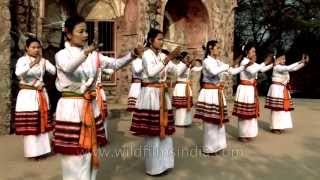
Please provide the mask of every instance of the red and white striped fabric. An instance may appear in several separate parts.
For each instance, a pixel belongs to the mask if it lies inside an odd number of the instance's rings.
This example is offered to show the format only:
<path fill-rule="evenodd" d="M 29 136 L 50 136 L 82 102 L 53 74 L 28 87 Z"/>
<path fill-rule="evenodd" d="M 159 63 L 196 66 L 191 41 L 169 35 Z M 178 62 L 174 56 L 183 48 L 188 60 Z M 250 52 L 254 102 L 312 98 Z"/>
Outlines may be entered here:
<path fill-rule="evenodd" d="M 39 111 L 20 111 L 22 112 L 16 111 L 15 114 L 15 124 L 16 134 L 19 135 L 37 135 L 41 134 L 40 123 L 40 115 Z M 52 130 L 53 129 L 52 118 L 52 117 L 48 111 L 48 126 L 45 130 L 45 132 L 48 132 Z"/>
<path fill-rule="evenodd" d="M 202 102 L 197 102 L 196 107 L 196 112 L 194 117 L 202 120 L 206 122 L 219 125 L 220 123 L 220 115 L 219 106 L 214 104 L 209 104 Z M 229 122 L 227 110 L 227 106 L 224 106 L 224 118 L 223 123 Z"/>
<path fill-rule="evenodd" d="M 141 89 L 141 83 L 139 82 L 133 82 L 131 85 L 128 96 L 128 105 L 127 110 L 131 112 L 135 111 L 136 101 L 140 93 Z"/>
<path fill-rule="evenodd" d="M 234 105 L 233 110 L 233 115 L 239 117 L 241 121 L 242 120 L 248 119 L 257 118 L 257 108 L 255 96 L 255 87 L 250 85 L 244 85 L 240 84 L 237 89 L 237 93 L 236 93 Z"/>
<path fill-rule="evenodd" d="M 136 109 L 133 114 L 132 124 L 130 130 L 130 131 L 134 132 L 135 136 L 136 135 L 159 136 L 160 132 L 160 111 L 158 110 L 140 110 Z M 172 135 L 175 131 L 173 116 L 173 111 L 169 109 L 168 114 L 168 126 L 167 126 L 165 131 L 166 135 Z"/>
<path fill-rule="evenodd" d="M 135 110 L 135 106 L 137 98 L 133 97 L 128 97 L 128 104 L 127 111 L 132 112 Z"/>
<path fill-rule="evenodd" d="M 54 152 L 59 153 L 66 155 L 77 155 L 86 153 L 90 152 L 85 149 L 84 149 L 79 146 L 79 142 L 81 126 L 81 122 L 72 122 L 56 121 L 54 128 L 55 127 L 53 134 L 54 135 L 53 144 Z M 96 118 L 95 118 L 97 137 L 97 142 L 98 146 L 104 146 L 107 144 L 107 140 L 105 134 L 105 130 L 103 125 L 103 121 L 100 116 Z"/>
<path fill-rule="evenodd" d="M 270 88 L 269 89 L 268 94 L 266 98 L 265 108 L 272 109 L 270 110 L 277 111 L 290 111 L 294 110 L 293 105 L 294 105 L 290 95 L 289 93 L 289 99 L 290 105 L 288 109 L 289 110 L 285 110 L 284 105 L 284 87 L 283 85 L 275 84 L 271 84 Z"/>
<path fill-rule="evenodd" d="M 172 99 L 172 106 L 176 108 L 176 109 L 181 108 L 187 108 L 187 97 L 177 96 L 173 96 Z M 190 99 L 191 108 L 193 105 L 192 96 Z"/>
<path fill-rule="evenodd" d="M 242 119 L 246 119 L 257 118 L 256 111 L 256 104 L 254 103 L 247 103 L 235 101 L 233 111 L 233 115 L 238 117 Z"/>
<path fill-rule="evenodd" d="M 194 117 L 202 120 L 209 123 L 219 125 L 221 120 L 220 119 L 219 101 L 218 94 L 218 90 L 216 89 L 201 89 L 201 90 L 199 94 L 198 101 L 196 104 L 196 110 L 195 115 Z M 224 100 L 224 118 L 223 123 L 229 122 L 225 98 L 223 98 Z"/>

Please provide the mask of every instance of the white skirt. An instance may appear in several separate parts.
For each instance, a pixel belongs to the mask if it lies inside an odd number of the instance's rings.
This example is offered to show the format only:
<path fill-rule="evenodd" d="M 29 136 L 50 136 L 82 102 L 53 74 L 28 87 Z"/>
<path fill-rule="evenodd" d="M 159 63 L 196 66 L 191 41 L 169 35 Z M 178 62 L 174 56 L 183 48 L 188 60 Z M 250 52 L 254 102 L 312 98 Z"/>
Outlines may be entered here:
<path fill-rule="evenodd" d="M 177 83 L 175 86 L 174 90 L 173 91 L 173 96 L 177 96 L 184 97 L 186 96 L 186 84 L 181 83 Z M 190 92 L 190 96 L 192 96 L 192 90 L 193 89 L 189 88 Z"/>
<path fill-rule="evenodd" d="M 108 135 L 107 124 L 107 119 L 104 119 L 104 123 L 105 135 L 108 141 L 110 141 L 110 139 L 108 139 Z M 105 92 L 102 88 L 100 92 L 103 100 L 105 103 L 107 101 Z"/>
<path fill-rule="evenodd" d="M 288 109 L 285 110 L 284 105 L 285 102 L 284 97 L 284 88 L 286 88 L 282 85 L 276 84 L 272 84 L 269 89 L 268 94 L 266 98 L 265 107 L 266 108 L 270 109 L 272 111 L 291 111 L 294 109 L 293 106 L 293 101 L 292 101 L 290 93 L 288 92 L 289 97 L 289 101 L 290 105 L 289 105 Z"/>
<path fill-rule="evenodd" d="M 273 129 L 279 129 L 279 130 L 292 128 L 293 126 L 292 120 L 291 113 L 290 111 L 271 111 L 271 124 L 270 128 Z"/>
<path fill-rule="evenodd" d="M 248 138 L 252 138 L 257 136 L 258 134 L 258 123 L 256 118 L 252 118 L 254 119 L 242 120 L 244 119 L 239 119 L 238 122 L 239 137 Z"/>
<path fill-rule="evenodd" d="M 134 111 L 136 106 L 136 102 L 141 90 L 141 83 L 132 83 L 129 91 L 128 98 L 128 104 L 127 111 L 133 112 Z"/>
<path fill-rule="evenodd" d="M 176 108 L 175 111 L 175 125 L 178 126 L 187 126 L 192 124 L 192 120 L 193 116 L 191 108 L 190 111 L 187 111 L 187 108 Z M 173 91 L 173 96 L 176 97 L 186 97 L 186 89 L 187 85 L 182 83 L 177 83 Z M 191 99 L 192 101 L 192 92 L 191 88 L 189 88 L 190 92 Z"/>
<path fill-rule="evenodd" d="M 248 119 L 257 118 L 255 96 L 255 90 L 254 86 L 246 85 L 239 85 L 237 89 L 233 110 L 233 115 L 238 117 L 242 119 Z"/>
<path fill-rule="evenodd" d="M 36 157 L 47 154 L 51 152 L 50 140 L 49 133 L 45 132 L 47 133 L 42 133 L 38 135 L 28 135 L 24 136 L 24 156 L 27 157 Z M 39 111 L 39 107 L 37 91 L 35 90 L 23 89 L 21 90 L 20 90 L 18 94 L 17 99 L 15 110 L 16 112 L 31 111 Z M 49 100 L 46 90 L 47 89 L 44 89 L 46 100 L 47 100 L 48 108 L 50 107 Z"/>
<path fill-rule="evenodd" d="M 141 83 L 132 83 L 129 91 L 128 97 L 138 98 L 137 97 L 139 96 L 141 89 Z"/>
<path fill-rule="evenodd" d="M 209 104 L 219 105 L 219 102 L 218 89 L 201 89 L 200 93 L 199 94 L 198 100 L 199 102 L 203 102 Z M 226 102 L 224 94 L 223 97 L 224 104 L 226 107 Z"/>
<path fill-rule="evenodd" d="M 275 84 L 271 84 L 269 88 L 267 96 L 277 98 L 284 98 L 284 93 L 283 95 L 284 87 L 283 85 Z M 289 96 L 290 98 L 290 94 L 289 92 Z"/>
<path fill-rule="evenodd" d="M 172 138 L 168 136 L 161 140 L 159 137 L 154 137 L 146 136 L 145 139 L 144 149 L 145 155 L 145 163 L 146 173 L 150 175 L 155 175 L 160 174 L 165 171 L 174 167 L 174 157 L 173 146 L 173 142 Z"/>
<path fill-rule="evenodd" d="M 28 157 L 28 158 L 32 157 L 36 157 L 47 154 L 51 152 L 51 147 L 49 133 L 41 133 L 43 134 L 35 135 L 30 135 L 24 136 L 24 157 Z"/>
<path fill-rule="evenodd" d="M 219 100 L 218 89 L 201 89 L 200 93 L 199 94 L 198 101 L 196 105 L 195 118 L 201 119 L 206 122 L 216 124 L 216 125 L 220 124 L 221 119 L 220 114 L 221 116 Z M 225 123 L 229 121 L 227 110 L 227 105 L 226 100 L 224 95 L 223 94 L 223 98 L 224 112 L 223 110 L 224 116 L 223 123 Z"/>
<path fill-rule="evenodd" d="M 73 122 L 77 123 L 81 122 L 84 99 L 66 98 L 60 98 L 60 101 L 59 99 L 57 107 L 56 112 L 56 121 Z M 98 107 L 97 106 L 95 99 L 93 102 L 92 100 L 94 115 L 95 118 L 99 116 L 100 115 L 100 111 Z"/>
<path fill-rule="evenodd" d="M 39 104 L 38 95 L 36 90 L 22 89 L 21 89 L 18 94 L 16 104 L 15 111 L 38 111 L 39 109 Z M 44 89 L 44 93 L 47 101 L 48 107 L 49 109 L 50 105 L 49 99 L 47 94 L 46 89 Z"/>
<path fill-rule="evenodd" d="M 187 108 L 180 108 L 175 110 L 175 125 L 178 126 L 188 126 L 192 124 L 193 114 L 192 115 L 192 110 L 188 111 Z"/>
<path fill-rule="evenodd" d="M 203 150 L 201 150 L 205 153 L 215 153 L 226 148 L 227 147 L 226 138 L 226 133 L 224 124 L 220 129 L 219 126 L 211 123 L 203 122 Z"/>
<path fill-rule="evenodd" d="M 79 136 L 79 134 L 75 134 L 77 129 L 78 131 L 79 129 L 81 124 L 82 118 L 83 105 L 84 101 L 83 99 L 67 98 L 60 98 L 60 99 L 57 106 L 56 113 L 56 125 L 54 135 L 56 134 L 59 136 L 67 137 L 68 136 Z M 95 119 L 96 117 L 96 128 L 98 141 L 107 141 L 107 126 L 106 121 L 99 118 L 100 116 L 100 111 L 97 105 L 95 100 L 92 101 L 94 116 Z M 71 143 L 70 139 L 69 142 Z"/>
<path fill-rule="evenodd" d="M 56 111 L 56 125 L 54 134 L 55 136 L 54 140 L 55 148 L 59 148 L 58 153 L 62 153 L 61 163 L 62 161 L 63 180 L 95 180 L 96 178 L 97 170 L 92 169 L 91 161 L 92 153 L 88 152 L 83 154 L 77 154 L 79 147 L 79 141 L 80 127 L 80 123 L 82 119 L 82 112 L 84 100 L 82 99 L 65 98 L 61 98 L 58 103 Z M 96 120 L 97 132 L 97 140 L 98 146 L 106 144 L 105 130 L 104 132 L 105 126 L 101 118 Z M 99 117 L 100 111 L 97 105 L 95 100 L 93 100 L 93 109 L 95 118 Z M 65 141 L 61 140 L 61 137 L 74 137 L 73 141 Z M 71 151 L 75 154 L 66 154 L 67 151 Z M 101 144 L 98 143 L 101 142 Z"/>
<path fill-rule="evenodd" d="M 149 87 L 144 87 L 140 89 L 142 90 L 141 91 L 138 97 L 136 104 L 136 108 L 142 110 L 160 110 L 160 92 L 159 88 Z M 168 93 L 166 93 L 165 96 L 167 109 L 170 110 L 172 109 L 171 101 Z"/>
<path fill-rule="evenodd" d="M 97 173 L 97 169 L 92 169 L 91 162 L 91 153 L 86 153 L 88 154 L 78 155 L 62 155 L 61 161 L 62 167 L 62 172 L 63 180 L 95 180 L 96 178 Z"/>
<path fill-rule="evenodd" d="M 250 103 L 250 104 L 255 102 L 255 93 L 254 95 L 255 90 L 253 86 L 243 85 L 239 85 L 237 89 L 235 97 L 235 101 L 245 103 Z"/>
<path fill-rule="evenodd" d="M 132 119 L 132 123 L 130 129 L 130 131 L 137 135 L 154 136 L 159 136 L 161 131 L 160 122 L 161 117 L 160 116 L 160 89 L 153 87 L 142 87 L 136 104 Z M 165 135 L 171 135 L 175 132 L 174 121 L 174 116 L 170 99 L 169 94 L 165 92 L 165 102 L 167 107 L 168 113 L 168 124 L 165 130 Z"/>

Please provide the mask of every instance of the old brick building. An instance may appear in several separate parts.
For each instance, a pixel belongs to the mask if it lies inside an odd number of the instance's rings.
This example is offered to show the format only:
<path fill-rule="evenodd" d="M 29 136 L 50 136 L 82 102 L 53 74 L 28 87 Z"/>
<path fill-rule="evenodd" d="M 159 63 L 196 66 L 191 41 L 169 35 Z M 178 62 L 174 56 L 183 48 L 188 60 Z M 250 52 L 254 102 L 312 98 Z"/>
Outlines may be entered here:
<path fill-rule="evenodd" d="M 28 34 L 33 34 L 38 36 L 42 40 L 44 48 L 44 56 L 53 62 L 54 53 L 59 50 L 61 35 L 61 24 L 70 14 L 77 13 L 85 17 L 88 23 L 89 40 L 96 39 L 105 44 L 101 51 L 111 56 L 118 56 L 131 49 L 143 40 L 150 27 L 160 28 L 165 34 L 165 48 L 171 49 L 178 45 L 190 52 L 193 58 L 202 58 L 203 54 L 201 47 L 207 40 L 216 39 L 221 42 L 222 54 L 221 58 L 228 63 L 232 62 L 233 52 L 232 54 L 234 19 L 234 9 L 236 6 L 236 0 L 118 0 L 76 0 L 72 1 L 52 0 L 2 0 L 0 3 L 1 10 L 0 17 L 1 26 L 0 31 L 0 47 L 2 52 L 0 54 L 0 92 L 1 96 L 0 107 L 0 133 L 7 134 L 10 128 L 11 111 L 14 106 L 14 100 L 17 92 L 16 83 L 16 79 L 13 73 L 15 64 L 18 57 L 24 54 L 24 42 Z M 129 66 L 115 73 L 117 74 L 111 80 L 105 81 L 105 88 L 110 103 L 126 103 L 128 89 L 131 76 L 130 68 Z M 227 77 L 226 81 L 228 82 L 226 93 L 230 96 L 231 90 L 231 78 Z M 193 75 L 194 81 L 198 81 L 199 74 Z M 53 81 L 48 81 L 49 86 L 53 86 Z M 197 83 L 194 83 L 196 89 Z"/>

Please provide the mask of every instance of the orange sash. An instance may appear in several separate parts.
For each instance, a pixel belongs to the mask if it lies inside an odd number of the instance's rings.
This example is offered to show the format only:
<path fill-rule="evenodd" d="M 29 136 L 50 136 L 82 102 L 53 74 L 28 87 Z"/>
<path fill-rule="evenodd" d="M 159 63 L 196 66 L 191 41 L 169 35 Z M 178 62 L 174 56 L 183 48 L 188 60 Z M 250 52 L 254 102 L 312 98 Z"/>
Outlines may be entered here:
<path fill-rule="evenodd" d="M 259 100 L 257 85 L 257 81 L 256 80 L 252 81 L 248 80 L 240 80 L 240 84 L 243 85 L 245 85 L 254 86 L 255 94 L 254 93 L 255 98 L 256 114 L 257 117 L 261 116 L 260 115 Z"/>
<path fill-rule="evenodd" d="M 39 108 L 40 116 L 40 132 L 43 133 L 45 132 L 48 127 L 48 103 L 44 92 L 44 88 L 43 87 L 39 88 L 34 87 L 29 85 L 21 84 L 19 85 L 20 89 L 26 89 L 35 90 L 37 91 L 38 99 Z"/>
<path fill-rule="evenodd" d="M 202 83 L 201 85 L 203 89 L 218 89 L 219 108 L 220 114 L 220 126 L 224 125 L 223 124 L 224 118 L 224 103 L 223 96 L 224 84 L 205 83 Z"/>
<path fill-rule="evenodd" d="M 48 105 L 45 94 L 43 90 L 43 88 L 37 90 L 39 101 L 40 118 L 40 121 L 41 133 L 44 133 L 45 131 L 48 127 Z"/>
<path fill-rule="evenodd" d="M 189 80 L 185 81 L 187 82 L 181 81 L 177 81 L 176 83 L 186 84 L 185 95 L 186 93 L 187 101 L 187 111 L 190 111 L 191 110 L 191 106 L 192 98 L 191 93 L 190 91 L 192 82 Z"/>
<path fill-rule="evenodd" d="M 103 90 L 102 86 L 99 82 L 99 84 L 97 84 L 96 89 L 96 94 L 97 104 L 100 110 L 101 117 L 104 121 L 106 117 L 106 114 L 104 110 L 106 109 L 104 102 L 102 97 L 101 90 Z"/>
<path fill-rule="evenodd" d="M 87 92 L 83 95 L 71 92 L 62 92 L 62 97 L 67 98 L 71 98 L 84 99 L 82 113 L 82 123 L 80 132 L 79 145 L 82 148 L 88 150 L 92 152 L 92 165 L 94 168 L 98 168 L 99 166 L 98 149 L 97 142 L 96 125 L 94 117 L 93 110 L 92 102 L 96 97 L 96 93 L 95 91 Z"/>
<path fill-rule="evenodd" d="M 290 101 L 289 88 L 290 90 L 289 85 L 286 85 L 280 82 L 277 82 L 273 81 L 272 84 L 275 84 L 284 86 L 283 94 L 284 104 L 284 109 L 285 111 L 289 111 L 290 107 Z"/>
<path fill-rule="evenodd" d="M 165 133 L 165 129 L 167 128 L 168 124 L 168 110 L 166 106 L 165 94 L 168 88 L 167 83 L 146 83 L 142 82 L 142 87 L 150 87 L 159 88 L 160 90 L 160 95 L 159 100 L 160 98 L 160 138 L 162 139 L 166 136 Z"/>
<path fill-rule="evenodd" d="M 98 168 L 99 166 L 99 162 L 98 155 L 96 127 L 93 111 L 92 101 L 96 96 L 95 92 L 87 92 L 83 95 L 84 101 L 83 107 L 82 124 L 80 134 L 79 144 L 81 148 L 87 149 L 92 151 L 92 163 L 93 167 Z"/>

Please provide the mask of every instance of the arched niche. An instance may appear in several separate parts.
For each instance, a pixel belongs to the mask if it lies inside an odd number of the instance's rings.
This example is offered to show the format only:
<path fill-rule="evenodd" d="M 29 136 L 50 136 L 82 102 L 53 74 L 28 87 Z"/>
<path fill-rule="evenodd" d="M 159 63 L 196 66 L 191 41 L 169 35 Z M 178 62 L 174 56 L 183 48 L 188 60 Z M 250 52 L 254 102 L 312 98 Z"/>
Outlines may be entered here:
<path fill-rule="evenodd" d="M 168 0 L 165 6 L 164 16 L 163 21 L 163 31 L 165 35 L 165 40 L 168 41 L 164 44 L 167 46 L 173 45 L 181 45 L 187 48 L 196 49 L 200 48 L 208 39 L 208 34 L 210 25 L 209 20 L 209 15 L 206 7 L 201 0 Z"/>

